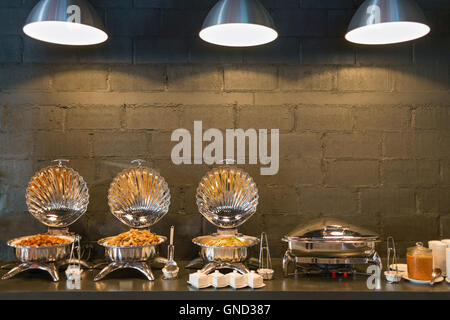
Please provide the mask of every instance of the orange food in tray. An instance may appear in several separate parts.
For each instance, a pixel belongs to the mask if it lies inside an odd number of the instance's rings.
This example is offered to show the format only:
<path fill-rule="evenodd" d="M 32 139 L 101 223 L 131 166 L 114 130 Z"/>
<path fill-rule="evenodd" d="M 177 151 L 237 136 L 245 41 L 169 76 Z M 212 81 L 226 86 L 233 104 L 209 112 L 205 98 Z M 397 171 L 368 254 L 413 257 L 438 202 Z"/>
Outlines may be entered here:
<path fill-rule="evenodd" d="M 67 239 L 59 237 L 49 235 L 45 234 L 37 234 L 39 235 L 31 236 L 15 244 L 18 246 L 25 247 L 41 247 L 48 246 L 61 245 L 71 243 L 71 241 Z"/>
<path fill-rule="evenodd" d="M 160 241 L 160 237 L 154 234 L 147 230 L 142 230 L 132 229 L 129 231 L 110 238 L 106 241 L 106 245 L 113 246 L 139 246 L 155 244 Z"/>

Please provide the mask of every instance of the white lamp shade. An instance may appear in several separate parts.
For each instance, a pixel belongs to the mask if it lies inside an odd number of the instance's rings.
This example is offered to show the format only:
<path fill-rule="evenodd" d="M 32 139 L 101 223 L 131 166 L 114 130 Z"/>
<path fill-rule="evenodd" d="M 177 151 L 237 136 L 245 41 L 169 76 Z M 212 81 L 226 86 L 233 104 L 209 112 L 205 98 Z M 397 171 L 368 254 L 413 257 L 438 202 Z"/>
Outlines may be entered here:
<path fill-rule="evenodd" d="M 211 10 L 205 20 L 201 31 L 199 35 L 204 41 L 218 45 L 234 47 L 246 47 L 262 45 L 274 41 L 279 36 L 275 29 L 273 21 L 270 15 L 258 0 L 220 0 Z"/>
<path fill-rule="evenodd" d="M 99 17 L 90 3 L 85 0 L 41 0 L 32 10 L 23 29 L 24 33 L 30 37 L 39 40 L 50 43 L 65 45 L 74 45 L 81 46 L 98 44 L 106 41 L 108 37 L 101 19 Z"/>
<path fill-rule="evenodd" d="M 349 41 L 354 43 L 372 45 L 377 45 L 398 43 L 413 40 L 424 36 L 430 32 L 430 28 L 426 23 L 425 17 L 419 6 L 412 0 L 366 0 L 357 11 L 353 17 L 345 37 Z"/>

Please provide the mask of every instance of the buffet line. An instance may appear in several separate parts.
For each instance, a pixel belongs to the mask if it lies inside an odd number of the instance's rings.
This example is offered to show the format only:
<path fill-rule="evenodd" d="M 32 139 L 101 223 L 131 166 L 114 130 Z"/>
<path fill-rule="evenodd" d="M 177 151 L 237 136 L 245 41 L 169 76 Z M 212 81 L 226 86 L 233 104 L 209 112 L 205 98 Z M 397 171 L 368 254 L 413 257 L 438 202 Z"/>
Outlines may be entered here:
<path fill-rule="evenodd" d="M 264 287 L 264 281 L 273 279 L 274 274 L 267 237 L 264 231 L 259 237 L 240 234 L 238 228 L 256 213 L 259 198 L 258 189 L 253 179 L 248 173 L 233 165 L 225 164 L 211 170 L 203 176 L 197 188 L 196 201 L 200 214 L 218 228 L 216 233 L 196 237 L 192 241 L 199 249 L 199 256 L 188 264 L 186 268 L 194 268 L 198 270 L 190 274 L 188 284 L 196 288 L 250 287 L 255 289 Z M 151 267 L 155 263 L 161 264 L 164 280 L 177 279 L 179 268 L 174 258 L 174 226 L 171 227 L 169 239 L 151 232 L 150 228 L 156 224 L 168 213 L 171 199 L 170 191 L 166 181 L 156 170 L 145 166 L 143 160 L 134 160 L 131 167 L 122 171 L 113 179 L 108 192 L 108 204 L 112 215 L 129 228 L 128 232 L 98 240 L 98 245 L 105 249 L 105 263 L 101 264 L 101 271 L 95 276 L 94 281 L 100 281 L 116 270 L 127 268 L 138 270 L 150 281 L 156 280 Z M 80 236 L 70 231 L 68 227 L 86 213 L 89 201 L 89 191 L 86 183 L 79 173 L 64 164 L 67 160 L 59 159 L 56 163 L 37 172 L 29 182 L 26 192 L 26 203 L 30 214 L 48 227 L 48 233 L 21 237 L 8 241 L 8 246 L 12 247 L 19 262 L 1 278 L 6 281 L 27 270 L 38 269 L 48 272 L 55 283 L 60 280 L 59 270 L 65 266 L 68 281 L 80 281 L 83 269 L 94 267 L 87 261 L 82 260 Z M 288 245 L 283 260 L 283 273 L 286 278 L 306 274 L 311 275 L 320 274 L 347 275 L 360 273 L 367 274 L 368 266 L 374 265 L 380 271 L 384 268 L 375 247 L 381 238 L 374 232 L 340 221 L 323 218 L 297 227 L 282 239 Z M 407 251 L 407 264 L 399 264 L 394 239 L 390 236 L 387 240 L 388 261 L 384 275 L 387 282 L 395 283 L 405 279 L 419 284 L 430 285 L 443 281 L 450 262 L 450 240 L 431 241 L 426 249 L 421 242 Z M 259 257 L 254 264 L 249 262 L 250 249 L 259 245 Z M 159 257 L 159 248 L 168 241 L 168 258 Z"/>

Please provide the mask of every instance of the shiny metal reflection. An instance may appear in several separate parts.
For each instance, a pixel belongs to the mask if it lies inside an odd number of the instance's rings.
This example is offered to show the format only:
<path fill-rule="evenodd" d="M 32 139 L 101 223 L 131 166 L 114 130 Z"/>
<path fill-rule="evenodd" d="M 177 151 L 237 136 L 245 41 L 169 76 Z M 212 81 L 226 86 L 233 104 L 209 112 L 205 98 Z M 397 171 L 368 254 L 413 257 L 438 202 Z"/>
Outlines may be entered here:
<path fill-rule="evenodd" d="M 69 160 L 57 159 L 58 165 L 44 168 L 37 172 L 32 178 L 28 185 L 26 192 L 26 202 L 29 212 L 42 223 L 52 228 L 65 228 L 77 221 L 87 211 L 89 200 L 89 193 L 87 185 L 82 176 L 74 170 L 61 163 Z"/>
<path fill-rule="evenodd" d="M 385 44 L 401 42 L 413 40 L 419 38 L 428 34 L 430 30 L 423 12 L 414 0 L 366 0 L 359 8 L 353 17 L 347 31 L 346 38 L 348 41 L 362 44 Z M 372 35 L 382 31 L 381 28 L 384 28 L 385 39 L 377 39 L 377 41 L 370 39 Z M 360 36 L 355 34 L 360 32 Z"/>
<path fill-rule="evenodd" d="M 156 170 L 142 166 L 143 160 L 136 160 L 131 163 L 137 163 L 137 166 L 124 170 L 116 176 L 110 186 L 108 193 L 108 204 L 113 215 L 123 223 L 132 228 L 147 228 L 159 222 L 169 211 L 171 197 L 168 185 L 164 178 Z"/>
<path fill-rule="evenodd" d="M 41 41 L 67 45 L 92 45 L 106 41 L 108 38 L 103 22 L 92 5 L 86 0 L 41 0 L 35 6 L 30 13 L 25 24 L 24 29 L 25 34 L 31 37 Z M 59 31 L 61 33 L 65 33 L 64 38 L 56 40 L 51 37 L 50 33 Z M 71 33 L 74 33 L 78 31 L 77 38 L 82 38 L 82 43 L 72 43 L 71 37 Z M 32 30 L 31 26 L 38 27 L 38 24 L 42 24 L 38 31 Z"/>
<path fill-rule="evenodd" d="M 258 45 L 271 42 L 276 39 L 278 35 L 272 18 L 268 12 L 258 0 L 219 0 L 217 4 L 211 9 L 203 23 L 202 30 L 200 33 L 200 37 L 204 40 L 211 43 L 228 46 L 249 46 Z M 206 29 L 224 25 L 232 25 L 246 27 L 246 25 L 254 27 L 253 32 L 266 32 L 261 43 L 253 43 L 251 38 L 248 39 L 248 45 L 236 45 L 232 43 L 218 43 L 205 34 Z M 227 32 L 226 30 L 222 32 Z"/>

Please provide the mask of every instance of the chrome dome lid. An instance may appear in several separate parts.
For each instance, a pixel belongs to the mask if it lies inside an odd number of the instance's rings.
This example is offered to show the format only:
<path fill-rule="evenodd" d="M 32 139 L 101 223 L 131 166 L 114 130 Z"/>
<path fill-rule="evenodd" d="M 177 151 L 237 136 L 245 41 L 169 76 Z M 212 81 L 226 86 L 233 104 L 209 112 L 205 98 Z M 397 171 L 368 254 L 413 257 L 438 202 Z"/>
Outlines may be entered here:
<path fill-rule="evenodd" d="M 339 220 L 323 218 L 314 221 L 306 226 L 304 225 L 299 226 L 287 235 L 285 236 L 284 240 L 317 241 L 336 241 L 375 240 L 379 240 L 379 235 L 373 232 L 363 228 L 355 226 Z"/>
<path fill-rule="evenodd" d="M 236 167 L 228 165 L 224 165 L 213 169 L 207 173 L 201 180 L 197 189 L 196 200 L 199 211 L 208 221 L 220 228 L 225 229 L 231 229 L 236 228 L 246 222 L 256 211 L 259 198 L 257 186 L 252 177 L 246 172 Z"/>
<path fill-rule="evenodd" d="M 171 199 L 170 190 L 166 181 L 157 171 L 151 168 L 144 167 L 142 163 L 146 161 L 138 159 L 131 162 L 137 165 L 124 170 L 115 177 L 110 186 L 108 193 L 108 204 L 110 208 L 110 212 L 120 221 L 131 228 L 135 228 L 139 229 L 148 228 L 158 222 L 168 213 Z"/>
<path fill-rule="evenodd" d="M 54 228 L 64 228 L 76 222 L 87 210 L 89 199 L 89 194 L 87 185 L 80 173 L 62 164 L 70 160 L 59 159 L 54 161 L 57 165 L 47 167 L 40 170 L 33 176 L 28 185 L 26 192 L 26 202 L 29 212 L 37 219 L 46 226 Z"/>

